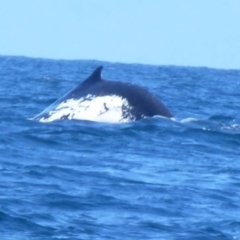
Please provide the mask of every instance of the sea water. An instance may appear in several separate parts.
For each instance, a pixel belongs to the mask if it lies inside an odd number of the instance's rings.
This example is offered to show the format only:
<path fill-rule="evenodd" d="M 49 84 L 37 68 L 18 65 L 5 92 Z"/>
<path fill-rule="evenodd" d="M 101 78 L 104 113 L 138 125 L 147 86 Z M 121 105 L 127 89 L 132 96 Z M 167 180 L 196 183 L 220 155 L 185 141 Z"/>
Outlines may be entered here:
<path fill-rule="evenodd" d="M 161 66 L 76 60 L 75 61 L 38 59 L 22 57 L 0 56 L 0 239 L 40 239 L 100 239 L 111 239 L 115 240 L 130 239 L 240 239 L 240 113 L 239 109 L 240 83 L 240 70 L 228 70 L 199 67 Z M 145 87 L 160 98 L 174 116 L 175 120 L 156 117 L 145 119 L 135 122 L 116 124 L 87 121 L 56 121 L 45 123 L 29 120 L 88 77 L 97 66 L 104 66 L 102 75 L 104 79 L 130 82 Z"/>

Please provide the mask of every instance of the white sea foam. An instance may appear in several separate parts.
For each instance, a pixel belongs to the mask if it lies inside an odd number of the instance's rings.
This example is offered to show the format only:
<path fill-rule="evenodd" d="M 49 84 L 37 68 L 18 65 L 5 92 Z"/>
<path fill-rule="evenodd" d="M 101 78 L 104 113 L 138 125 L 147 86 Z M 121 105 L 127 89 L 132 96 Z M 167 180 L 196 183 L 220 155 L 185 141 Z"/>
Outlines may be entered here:
<path fill-rule="evenodd" d="M 78 99 L 68 99 L 62 102 L 58 105 L 49 110 L 47 117 L 43 117 L 38 120 L 41 122 L 49 122 L 61 119 L 76 120 L 85 120 L 101 122 L 116 123 L 123 123 L 130 122 L 132 118 L 128 111 L 131 109 L 127 100 L 119 96 L 115 95 L 101 96 L 87 95 L 86 97 Z"/>
<path fill-rule="evenodd" d="M 186 118 L 179 121 L 182 123 L 188 123 L 201 121 L 199 119 L 190 117 L 188 118 Z"/>

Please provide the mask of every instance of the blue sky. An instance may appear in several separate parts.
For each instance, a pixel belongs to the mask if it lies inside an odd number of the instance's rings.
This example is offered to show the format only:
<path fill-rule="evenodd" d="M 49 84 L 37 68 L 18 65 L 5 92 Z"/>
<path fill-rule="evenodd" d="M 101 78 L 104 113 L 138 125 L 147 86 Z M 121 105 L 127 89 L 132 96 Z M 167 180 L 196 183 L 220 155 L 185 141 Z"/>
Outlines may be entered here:
<path fill-rule="evenodd" d="M 59 59 L 94 59 L 114 62 L 139 63 L 162 65 L 197 66 L 231 69 L 240 69 L 240 0 L 0 0 L 0 55 L 17 55 L 35 57 Z"/>

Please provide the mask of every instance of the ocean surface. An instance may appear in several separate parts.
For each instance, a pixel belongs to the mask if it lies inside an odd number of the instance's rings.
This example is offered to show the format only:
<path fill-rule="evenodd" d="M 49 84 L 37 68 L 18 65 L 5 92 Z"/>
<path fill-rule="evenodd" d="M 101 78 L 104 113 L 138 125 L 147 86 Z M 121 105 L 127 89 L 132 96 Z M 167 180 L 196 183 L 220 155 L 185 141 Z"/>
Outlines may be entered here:
<path fill-rule="evenodd" d="M 0 240 L 57 239 L 97 239 L 101 240 L 144 239 L 195 239 L 240 239 L 240 70 L 227 70 L 198 67 L 160 66 L 76 60 L 77 61 L 38 59 L 21 57 L 0 56 L 0 236 Z M 114 124 L 85 121 L 59 121 L 46 123 L 29 120 L 89 76 L 98 65 L 103 65 L 103 78 L 134 83 L 145 87 L 158 96 L 172 113 L 176 120 L 154 117 L 130 123 Z"/>

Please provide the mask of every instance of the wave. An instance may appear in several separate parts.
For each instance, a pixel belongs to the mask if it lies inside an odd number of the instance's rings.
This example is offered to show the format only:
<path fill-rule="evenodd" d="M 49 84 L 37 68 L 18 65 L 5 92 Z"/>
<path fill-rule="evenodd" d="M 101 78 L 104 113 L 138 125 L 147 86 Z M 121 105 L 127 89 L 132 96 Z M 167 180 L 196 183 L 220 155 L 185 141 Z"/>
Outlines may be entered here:
<path fill-rule="evenodd" d="M 201 129 L 205 131 L 216 131 L 223 132 L 231 134 L 240 134 L 240 120 L 238 123 L 238 120 L 233 118 L 221 116 L 212 116 L 207 119 L 187 118 L 180 120 L 179 122 L 191 128 Z"/>

